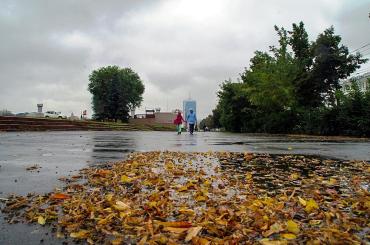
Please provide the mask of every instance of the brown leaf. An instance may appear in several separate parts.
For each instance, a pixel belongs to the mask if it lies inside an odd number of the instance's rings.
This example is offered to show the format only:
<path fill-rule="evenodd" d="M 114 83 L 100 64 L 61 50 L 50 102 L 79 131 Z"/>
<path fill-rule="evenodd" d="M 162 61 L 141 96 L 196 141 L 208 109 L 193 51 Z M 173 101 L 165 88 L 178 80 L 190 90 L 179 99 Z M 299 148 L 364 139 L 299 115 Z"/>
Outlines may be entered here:
<path fill-rule="evenodd" d="M 164 229 L 162 230 L 167 231 L 174 233 L 182 233 L 187 231 L 192 228 L 186 228 L 170 227 L 164 227 Z"/>
<path fill-rule="evenodd" d="M 159 224 L 165 227 L 170 227 L 187 228 L 192 227 L 192 224 L 190 222 L 182 221 L 172 221 L 168 222 L 159 222 Z"/>
<path fill-rule="evenodd" d="M 193 237 L 197 236 L 198 234 L 202 229 L 202 227 L 200 226 L 196 226 L 198 227 L 193 227 L 189 229 L 187 235 L 185 239 L 185 242 L 188 242 L 193 239 Z"/>

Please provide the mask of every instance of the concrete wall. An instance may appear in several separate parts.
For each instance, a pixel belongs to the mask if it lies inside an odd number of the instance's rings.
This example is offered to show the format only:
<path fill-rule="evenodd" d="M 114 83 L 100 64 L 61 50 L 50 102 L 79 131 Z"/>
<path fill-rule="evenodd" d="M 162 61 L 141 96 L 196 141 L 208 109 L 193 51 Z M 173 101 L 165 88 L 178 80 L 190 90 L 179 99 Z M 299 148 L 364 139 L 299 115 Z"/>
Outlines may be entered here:
<path fill-rule="evenodd" d="M 129 121 L 130 123 L 143 124 L 155 124 L 155 118 L 130 118 Z"/>
<path fill-rule="evenodd" d="M 144 124 L 173 124 L 173 122 L 176 117 L 176 113 L 168 112 L 156 112 L 154 118 L 131 118 L 129 121 L 133 123 Z"/>
<path fill-rule="evenodd" d="M 176 118 L 176 114 L 171 112 L 158 112 L 160 113 L 155 113 L 155 122 L 161 124 L 173 124 L 174 119 Z"/>

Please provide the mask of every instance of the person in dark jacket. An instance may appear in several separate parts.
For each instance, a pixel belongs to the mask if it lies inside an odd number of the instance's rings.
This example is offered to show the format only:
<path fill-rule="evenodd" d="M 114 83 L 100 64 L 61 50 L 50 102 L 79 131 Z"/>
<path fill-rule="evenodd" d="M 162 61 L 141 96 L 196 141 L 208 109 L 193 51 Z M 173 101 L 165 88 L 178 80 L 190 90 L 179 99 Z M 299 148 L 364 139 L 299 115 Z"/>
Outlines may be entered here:
<path fill-rule="evenodd" d="M 177 115 L 175 121 L 174 119 L 174 123 L 176 126 L 176 130 L 178 135 L 181 134 L 182 128 L 182 122 L 186 122 L 185 121 L 182 116 L 180 110 Z"/>

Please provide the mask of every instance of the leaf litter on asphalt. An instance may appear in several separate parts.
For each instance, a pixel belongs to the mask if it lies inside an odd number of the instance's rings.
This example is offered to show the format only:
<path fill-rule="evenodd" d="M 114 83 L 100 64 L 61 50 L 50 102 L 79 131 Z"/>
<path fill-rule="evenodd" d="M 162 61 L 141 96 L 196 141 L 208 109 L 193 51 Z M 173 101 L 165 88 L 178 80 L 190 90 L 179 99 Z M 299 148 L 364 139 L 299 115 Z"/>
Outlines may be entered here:
<path fill-rule="evenodd" d="M 157 152 L 134 153 L 128 159 L 102 168 L 92 167 L 81 170 L 79 175 L 66 182 L 65 189 L 42 195 L 30 194 L 26 196 L 9 196 L 2 211 L 6 213 L 10 223 L 17 221 L 24 221 L 53 226 L 58 239 L 66 236 L 92 244 L 99 243 L 122 244 L 132 243 L 139 244 L 247 244 L 255 243 L 266 244 L 293 244 L 297 243 L 318 244 L 358 244 L 370 242 L 370 197 L 369 192 L 370 166 L 368 162 L 360 161 L 343 161 L 296 155 L 279 155 L 219 152 L 195 153 L 171 152 Z M 77 183 L 76 179 L 84 180 Z"/>

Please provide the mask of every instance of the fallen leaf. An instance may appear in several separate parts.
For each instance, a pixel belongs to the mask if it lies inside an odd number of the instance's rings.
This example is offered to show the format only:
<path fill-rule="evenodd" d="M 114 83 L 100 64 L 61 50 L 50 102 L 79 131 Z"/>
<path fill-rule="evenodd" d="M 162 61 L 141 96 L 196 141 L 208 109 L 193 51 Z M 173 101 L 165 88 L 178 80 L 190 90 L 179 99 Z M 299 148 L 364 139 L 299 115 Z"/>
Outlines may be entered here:
<path fill-rule="evenodd" d="M 184 208 L 180 208 L 179 211 L 179 213 L 184 214 L 191 215 L 195 215 L 195 212 L 193 210 Z"/>
<path fill-rule="evenodd" d="M 45 218 L 42 216 L 38 216 L 38 222 L 40 225 L 44 225 L 46 222 Z"/>
<path fill-rule="evenodd" d="M 337 180 L 334 178 L 330 178 L 329 182 L 328 183 L 329 185 L 333 185 L 337 184 Z"/>
<path fill-rule="evenodd" d="M 193 237 L 192 242 L 193 245 L 207 245 L 211 244 L 211 241 L 207 240 L 206 238 L 198 237 Z"/>
<path fill-rule="evenodd" d="M 114 245 L 118 245 L 123 244 L 123 239 L 121 238 L 117 238 L 113 240 L 112 239 L 111 244 Z"/>
<path fill-rule="evenodd" d="M 70 195 L 62 193 L 56 193 L 50 196 L 52 197 L 49 198 L 53 199 L 57 199 L 62 200 L 71 198 L 70 197 Z"/>
<path fill-rule="evenodd" d="M 298 224 L 292 220 L 289 220 L 286 222 L 287 228 L 288 231 L 293 233 L 298 234 L 300 231 Z"/>
<path fill-rule="evenodd" d="M 193 239 L 193 237 L 197 236 L 198 234 L 202 229 L 202 227 L 200 226 L 196 226 L 198 227 L 193 227 L 189 229 L 187 235 L 185 239 L 185 242 L 188 242 Z"/>
<path fill-rule="evenodd" d="M 192 224 L 190 222 L 182 221 L 171 221 L 167 222 L 159 222 L 159 224 L 165 227 L 172 227 L 187 228 L 192 227 Z"/>
<path fill-rule="evenodd" d="M 173 227 L 164 227 L 164 229 L 162 230 L 167 231 L 174 233 L 183 233 L 189 230 L 189 228 L 185 228 Z"/>
<path fill-rule="evenodd" d="M 196 196 L 195 200 L 198 202 L 202 202 L 207 201 L 208 197 L 201 195 L 197 196 Z"/>
<path fill-rule="evenodd" d="M 321 224 L 322 220 L 310 220 L 309 223 L 310 225 L 315 226 Z"/>
<path fill-rule="evenodd" d="M 305 209 L 306 212 L 310 213 L 316 209 L 320 208 L 319 207 L 315 200 L 311 199 L 310 198 L 307 202 Z"/>
<path fill-rule="evenodd" d="M 295 180 L 297 180 L 299 178 L 299 174 L 297 173 L 293 173 L 290 175 L 290 179 Z"/>
<path fill-rule="evenodd" d="M 286 239 L 290 240 L 295 239 L 297 238 L 295 234 L 289 233 L 284 233 L 286 234 L 282 234 L 281 236 Z"/>
<path fill-rule="evenodd" d="M 288 244 L 286 240 L 280 240 L 282 241 L 276 240 L 270 240 L 267 238 L 265 238 L 258 241 L 263 245 L 284 245 Z"/>
<path fill-rule="evenodd" d="M 138 245 L 145 245 L 147 241 L 148 237 L 149 236 L 144 236 L 138 243 Z"/>
<path fill-rule="evenodd" d="M 269 230 L 265 232 L 263 232 L 263 236 L 267 237 L 275 233 L 278 233 L 284 230 L 283 226 L 282 225 L 278 223 L 273 223 L 275 224 L 271 225 Z"/>
<path fill-rule="evenodd" d="M 130 207 L 128 204 L 127 204 L 121 201 L 116 201 L 116 204 L 112 206 L 117 210 L 122 211 L 123 211 L 131 208 Z"/>
<path fill-rule="evenodd" d="M 298 199 L 300 203 L 302 206 L 306 206 L 307 204 L 306 200 L 302 199 L 304 198 L 298 197 Z"/>
<path fill-rule="evenodd" d="M 132 178 L 131 178 L 126 175 L 122 175 L 121 178 L 121 182 L 125 183 L 129 183 L 132 182 Z"/>
<path fill-rule="evenodd" d="M 74 232 L 70 233 L 70 237 L 79 239 L 86 238 L 87 238 L 87 237 L 89 233 L 87 230 L 81 230 L 77 232 Z"/>

